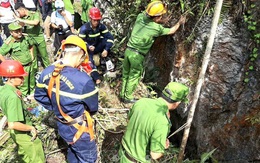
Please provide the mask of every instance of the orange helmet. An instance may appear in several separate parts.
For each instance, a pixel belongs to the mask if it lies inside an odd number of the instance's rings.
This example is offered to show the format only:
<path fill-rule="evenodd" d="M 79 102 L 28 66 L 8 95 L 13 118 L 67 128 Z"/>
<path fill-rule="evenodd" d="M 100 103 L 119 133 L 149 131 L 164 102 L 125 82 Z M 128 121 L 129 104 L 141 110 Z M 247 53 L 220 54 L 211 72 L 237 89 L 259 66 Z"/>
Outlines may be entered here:
<path fill-rule="evenodd" d="M 95 7 L 91 7 L 93 8 L 90 8 L 89 13 L 89 17 L 94 20 L 100 20 L 102 17 L 99 9 Z"/>
<path fill-rule="evenodd" d="M 16 77 L 27 76 L 28 74 L 24 69 L 21 63 L 17 61 L 13 60 L 7 60 L 3 61 L 0 65 L 0 76 L 5 77 Z"/>

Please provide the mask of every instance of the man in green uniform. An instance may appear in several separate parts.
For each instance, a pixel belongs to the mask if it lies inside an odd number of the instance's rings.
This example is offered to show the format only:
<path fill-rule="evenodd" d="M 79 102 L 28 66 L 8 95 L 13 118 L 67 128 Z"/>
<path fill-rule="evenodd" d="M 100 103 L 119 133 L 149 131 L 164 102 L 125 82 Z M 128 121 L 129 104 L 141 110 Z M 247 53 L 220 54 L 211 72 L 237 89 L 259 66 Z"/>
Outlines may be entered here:
<path fill-rule="evenodd" d="M 33 46 L 35 42 L 27 37 L 22 35 L 22 26 L 17 23 L 18 22 L 14 22 L 8 25 L 8 26 L 11 36 L 9 36 L 1 47 L 0 50 L 0 60 L 3 61 L 6 59 L 2 56 L 5 55 L 10 54 L 11 59 L 19 61 L 23 66 L 25 70 L 25 71 L 29 73 L 29 75 L 24 78 L 24 84 L 21 86 L 19 88 L 24 96 L 26 95 L 30 95 L 34 90 L 35 86 L 35 70 L 33 69 L 36 65 L 37 64 L 36 59 L 33 54 Z"/>
<path fill-rule="evenodd" d="M 169 147 L 169 141 L 167 138 L 171 125 L 169 118 L 169 111 L 176 109 L 181 102 L 182 101 L 187 101 L 186 97 L 189 92 L 189 88 L 182 84 L 175 82 L 170 82 L 164 89 L 162 93 L 162 97 L 155 99 L 143 98 L 136 102 L 130 111 L 128 115 L 128 123 L 127 128 L 122 140 L 122 145 L 119 152 L 120 158 L 120 162 L 123 163 L 141 162 L 143 163 L 150 162 L 149 157 L 155 160 L 159 158 L 163 155 L 165 149 Z"/>
<path fill-rule="evenodd" d="M 40 25 L 40 14 L 39 12 L 31 11 L 25 8 L 24 4 L 20 2 L 19 2 L 15 4 L 15 9 L 19 14 L 20 17 L 15 16 L 16 20 L 18 20 L 22 26 L 26 27 L 25 28 L 24 32 L 28 34 L 28 36 L 32 39 L 37 43 L 36 48 L 34 48 L 34 55 L 36 55 L 38 50 L 39 53 L 41 55 L 39 56 L 42 61 L 43 67 L 45 68 L 50 65 L 50 62 L 46 47 L 46 45 L 44 37 L 41 26 Z M 39 67 L 35 67 L 36 69 Z"/>
<path fill-rule="evenodd" d="M 81 19 L 83 23 L 83 24 L 88 22 L 90 21 L 88 13 L 89 13 L 89 9 L 93 7 L 93 0 L 81 0 L 81 4 L 82 10 Z"/>
<path fill-rule="evenodd" d="M 74 23 L 74 17 L 75 19 L 74 15 L 75 17 L 74 5 L 73 7 L 74 0 L 63 0 L 65 9 L 66 10 L 70 13 L 71 13 L 72 17 L 72 21 L 73 25 L 70 27 L 72 32 L 74 33 L 75 32 Z"/>
<path fill-rule="evenodd" d="M 3 110 L 3 111 L 7 118 L 8 124 L 8 128 L 10 129 L 10 133 L 11 137 L 18 147 L 18 153 L 22 160 L 22 162 L 29 163 L 45 163 L 45 159 L 41 140 L 37 137 L 37 133 L 36 129 L 32 125 L 29 115 L 28 111 L 24 108 L 22 100 L 22 96 L 21 92 L 16 88 L 23 84 L 24 78 L 27 74 L 24 70 L 20 62 L 12 60 L 5 60 L 0 65 L 0 76 L 6 77 L 7 81 L 4 86 L 0 87 L 0 106 Z"/>
<path fill-rule="evenodd" d="M 147 7 L 146 11 L 141 13 L 138 15 L 129 40 L 127 46 L 123 63 L 122 82 L 122 88 L 120 93 L 120 97 L 123 102 L 128 103 L 132 103 L 137 102 L 132 95 L 138 84 L 142 74 L 143 70 L 143 62 L 146 55 L 149 51 L 156 37 L 164 35 L 169 35 L 175 33 L 179 26 L 185 22 L 185 17 L 181 17 L 177 24 L 170 28 L 165 28 L 160 24 L 158 24 L 162 22 L 162 16 L 166 13 L 166 9 L 164 5 L 161 1 L 152 1 Z"/>

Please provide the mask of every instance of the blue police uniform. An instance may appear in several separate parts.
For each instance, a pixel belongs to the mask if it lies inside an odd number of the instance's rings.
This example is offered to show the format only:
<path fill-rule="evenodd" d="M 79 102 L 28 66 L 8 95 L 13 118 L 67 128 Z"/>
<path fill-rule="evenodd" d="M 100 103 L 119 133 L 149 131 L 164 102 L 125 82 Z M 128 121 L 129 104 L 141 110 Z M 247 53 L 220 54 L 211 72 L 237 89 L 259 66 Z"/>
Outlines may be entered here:
<path fill-rule="evenodd" d="M 104 24 L 100 23 L 94 31 L 92 27 L 91 28 L 91 24 L 89 21 L 81 26 L 79 33 L 79 37 L 80 37 L 86 42 L 88 47 L 91 46 L 95 46 L 95 48 L 94 52 L 90 52 L 89 50 L 90 60 L 93 60 L 93 54 L 101 53 L 103 50 L 107 50 L 109 52 L 114 43 L 114 39 L 112 35 Z"/>
<path fill-rule="evenodd" d="M 98 109 L 98 90 L 90 77 L 84 72 L 82 72 L 75 68 L 66 66 L 60 71 L 60 90 L 59 94 L 60 98 L 60 105 L 64 113 L 65 113 L 74 119 L 81 116 L 84 112 L 86 110 L 92 115 L 96 113 Z M 75 134 L 78 130 L 71 125 L 67 125 L 58 121 L 57 120 L 58 130 L 60 135 L 69 145 L 67 158 L 70 163 L 87 162 L 91 163 L 96 161 L 97 157 L 97 153 L 96 144 L 93 139 L 91 142 L 89 133 L 84 132 L 81 136 L 75 143 L 71 143 Z M 55 66 L 51 65 L 44 70 L 43 71 L 39 79 L 36 87 L 34 96 L 37 101 L 43 106 L 47 109 L 54 112 L 57 117 L 61 120 L 65 120 L 59 111 L 56 99 L 56 90 L 54 87 L 52 90 L 52 95 L 50 100 L 47 92 L 50 79 L 54 70 Z"/>

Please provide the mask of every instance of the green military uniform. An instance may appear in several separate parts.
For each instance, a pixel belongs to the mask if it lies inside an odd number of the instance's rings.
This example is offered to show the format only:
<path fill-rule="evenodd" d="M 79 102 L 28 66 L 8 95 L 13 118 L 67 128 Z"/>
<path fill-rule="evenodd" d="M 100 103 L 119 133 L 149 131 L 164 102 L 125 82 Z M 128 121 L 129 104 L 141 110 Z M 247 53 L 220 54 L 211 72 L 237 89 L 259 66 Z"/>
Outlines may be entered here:
<path fill-rule="evenodd" d="M 15 87 L 9 85 L 5 85 L 1 87 L 0 88 L 0 106 L 3 110 L 4 114 L 6 115 L 8 123 L 9 122 L 20 122 L 31 126 L 33 124 L 30 120 L 29 114 L 27 110 L 25 110 L 22 101 L 20 96 L 19 98 L 20 91 L 15 88 Z M 17 145 L 18 147 L 18 153 L 23 161 L 23 162 L 28 163 L 45 163 L 45 159 L 41 140 L 37 138 L 33 141 L 31 141 L 31 139 L 30 132 L 25 132 L 14 130 L 10 130 L 10 133 L 11 137 Z"/>
<path fill-rule="evenodd" d="M 24 77 L 24 84 L 19 88 L 22 92 L 23 95 L 27 95 L 32 93 L 34 91 L 35 85 L 35 70 L 33 70 L 33 67 L 37 66 L 35 60 L 36 60 L 34 56 L 30 54 L 30 49 L 35 43 L 34 41 L 30 39 L 26 36 L 23 36 L 20 40 L 16 40 L 12 37 L 14 36 L 9 36 L 1 47 L 0 50 L 0 54 L 4 56 L 8 54 L 9 53 L 11 58 L 20 62 L 23 66 L 28 75 Z M 10 30 L 14 30 L 22 28 L 20 25 L 13 23 L 8 26 Z"/>
<path fill-rule="evenodd" d="M 40 23 L 36 25 L 31 25 L 25 24 L 25 34 L 26 32 L 29 36 L 29 37 L 33 39 L 37 44 L 34 49 L 35 58 L 37 55 L 37 49 L 40 55 L 41 61 L 42 59 L 43 67 L 45 68 L 50 65 L 50 62 L 46 47 L 46 45 L 44 37 Z M 40 12 L 28 11 L 29 12 L 28 16 L 27 16 L 21 19 L 28 20 L 40 20 Z M 37 65 L 36 63 L 36 67 L 34 67 L 37 71 Z"/>
<path fill-rule="evenodd" d="M 69 12 L 73 15 L 75 14 L 74 9 L 72 2 L 72 0 L 63 0 L 65 8 L 65 10 L 67 10 Z"/>
<path fill-rule="evenodd" d="M 164 153 L 167 136 L 170 130 L 171 125 L 170 121 L 167 116 L 168 108 L 165 101 L 162 98 L 154 99 L 143 98 L 136 102 L 130 111 L 128 117 L 129 120 L 126 131 L 123 137 L 122 142 L 122 146 L 119 152 L 120 156 L 120 163 L 133 163 L 126 157 L 125 153 L 127 152 L 129 156 L 130 156 L 139 162 L 145 163 L 146 162 L 150 162 L 149 157 L 150 155 L 150 151 L 157 153 Z"/>
<path fill-rule="evenodd" d="M 91 0 L 81 0 L 82 11 L 81 20 L 85 23 L 90 21 L 88 13 L 90 8 L 93 7 L 93 1 Z"/>
<path fill-rule="evenodd" d="M 133 99 L 133 95 L 132 95 L 137 86 L 142 74 L 143 70 L 143 63 L 145 55 L 148 53 L 156 37 L 164 35 L 166 35 L 170 32 L 170 28 L 165 28 L 161 25 L 157 23 L 156 23 L 151 19 L 146 16 L 145 12 L 143 12 L 138 15 L 133 29 L 129 40 L 127 45 L 128 47 L 125 52 L 125 58 L 123 62 L 123 70 L 122 75 L 123 73 L 122 82 L 122 89 L 120 93 L 120 97 L 124 99 Z"/>

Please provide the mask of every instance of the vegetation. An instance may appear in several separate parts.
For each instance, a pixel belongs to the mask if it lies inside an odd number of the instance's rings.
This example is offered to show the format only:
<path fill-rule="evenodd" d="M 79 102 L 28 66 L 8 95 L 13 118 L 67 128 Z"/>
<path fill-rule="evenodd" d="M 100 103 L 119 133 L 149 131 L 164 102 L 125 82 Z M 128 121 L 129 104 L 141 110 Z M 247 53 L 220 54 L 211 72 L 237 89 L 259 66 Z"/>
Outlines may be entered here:
<path fill-rule="evenodd" d="M 254 71 L 255 70 L 254 66 L 256 63 L 257 59 L 259 55 L 259 50 L 258 48 L 260 44 L 260 32 L 258 28 L 260 22 L 258 18 L 258 15 L 255 15 L 255 10 L 259 10 L 258 9 L 256 6 L 256 2 L 252 1 L 250 5 L 249 3 L 248 11 L 247 9 L 243 14 L 244 20 L 247 25 L 247 28 L 248 30 L 251 34 L 251 45 L 248 49 L 252 52 L 251 53 L 249 56 L 249 63 L 247 67 L 247 72 L 246 70 L 244 82 L 247 83 L 249 82 L 250 75 L 250 71 Z M 244 4 L 248 3 L 244 0 L 243 3 Z"/>
<path fill-rule="evenodd" d="M 116 78 L 105 77 L 104 82 L 100 87 L 99 97 L 100 107 L 98 114 L 94 116 L 96 123 L 96 140 L 98 144 L 99 156 L 99 162 L 118 162 L 118 151 L 123 133 L 127 123 L 127 113 L 131 105 L 123 105 L 118 99 L 120 80 L 118 75 Z M 142 11 L 149 1 L 133 0 L 127 1 L 113 1 L 111 2 L 107 0 L 106 3 L 110 4 L 110 18 L 103 17 L 104 19 L 119 20 L 120 22 L 110 22 L 121 24 L 118 26 L 108 25 L 115 37 L 115 45 L 113 48 L 113 52 L 118 59 L 117 66 L 118 72 L 121 68 L 122 59 L 120 59 L 125 49 L 127 41 L 130 36 L 130 32 L 134 23 L 136 17 L 139 12 Z M 199 1 L 185 0 L 176 1 L 170 0 L 165 0 L 169 10 L 168 14 L 171 18 L 165 23 L 167 27 L 173 25 L 179 17 L 179 16 L 184 14 L 191 23 L 185 26 L 189 32 L 186 33 L 182 36 L 188 44 L 194 40 L 198 25 L 204 16 L 212 16 L 213 10 L 214 2 L 207 0 L 197 0 Z M 48 161 L 53 163 L 56 161 L 60 163 L 65 162 L 66 146 L 62 139 L 58 136 L 55 124 L 55 120 L 53 114 L 48 112 L 44 112 L 38 117 L 33 116 L 32 114 L 34 123 L 39 132 L 39 138 L 43 141 L 44 149 Z M 259 56 L 259 52 L 260 34 L 257 29 L 259 21 L 253 11 L 256 10 L 255 2 L 251 0 L 251 4 L 246 12 L 243 13 L 245 22 L 247 23 L 248 29 L 252 35 L 252 44 L 249 48 L 251 52 L 248 66 L 248 70 L 245 74 L 244 82 L 248 84 L 250 76 L 250 72 L 255 70 L 254 66 L 255 62 Z M 10 138 L 0 149 L 0 162 L 20 162 L 16 152 L 17 150 L 13 141 Z M 136 93 L 136 97 L 156 97 L 157 95 L 153 89 L 156 83 L 149 83 L 146 85 L 141 83 Z M 166 163 L 171 162 L 176 162 L 179 149 L 172 144 L 164 156 L 158 162 Z M 206 161 L 216 162 L 212 155 L 216 149 L 202 155 L 200 160 L 191 160 L 187 159 L 183 161 L 187 163 L 196 162 L 208 162 Z M 254 117 L 249 119 L 253 124 L 260 123 L 259 113 Z M 31 108 L 36 108 L 39 104 L 32 102 L 26 107 Z M 226 1 L 225 8 L 229 9 L 231 1 Z M 76 10 L 80 12 L 79 4 Z M 246 0 L 242 1 L 247 4 Z"/>

